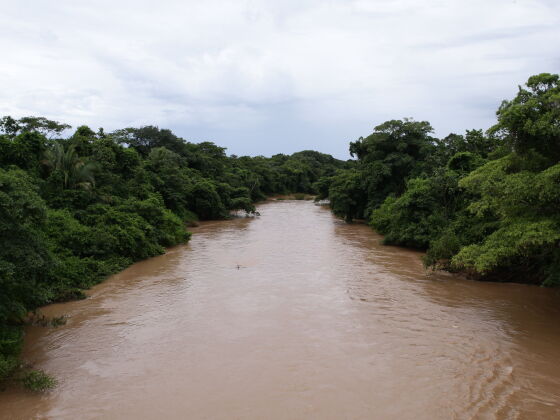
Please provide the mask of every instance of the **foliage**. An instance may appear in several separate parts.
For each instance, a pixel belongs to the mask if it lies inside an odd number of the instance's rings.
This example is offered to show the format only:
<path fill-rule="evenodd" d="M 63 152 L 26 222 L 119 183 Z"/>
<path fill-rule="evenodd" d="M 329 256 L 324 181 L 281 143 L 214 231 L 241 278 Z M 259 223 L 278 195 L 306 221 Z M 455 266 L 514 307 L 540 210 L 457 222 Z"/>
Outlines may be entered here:
<path fill-rule="evenodd" d="M 8 322 L 17 321 L 24 316 L 27 308 L 37 302 L 41 287 L 46 280 L 45 274 L 53 264 L 40 228 L 46 220 L 46 207 L 30 177 L 20 169 L 0 170 L 0 291 L 0 326 Z"/>
<path fill-rule="evenodd" d="M 0 325 L 0 383 L 11 375 L 19 366 L 19 362 L 17 358 L 22 346 L 23 340 L 23 334 L 21 329 L 4 325 Z"/>
<path fill-rule="evenodd" d="M 24 387 L 30 391 L 39 392 L 45 391 L 54 388 L 57 384 L 57 380 L 47 374 L 41 370 L 32 370 L 25 373 L 21 379 L 21 382 Z"/>
<path fill-rule="evenodd" d="M 526 88 L 520 87 L 518 93 L 512 101 L 503 101 L 497 112 L 498 122 L 490 131 L 494 134 L 503 138 L 511 145 L 516 152 L 523 154 L 533 150 L 548 158 L 550 164 L 560 161 L 560 126 L 558 122 L 560 118 L 560 76 L 556 74 L 543 73 L 529 78 L 526 84 Z"/>
<path fill-rule="evenodd" d="M 75 150 L 75 146 L 71 145 L 65 150 L 62 143 L 56 142 L 52 148 L 46 151 L 43 163 L 48 167 L 51 173 L 56 172 L 61 174 L 62 185 L 64 189 L 80 187 L 87 189 L 91 188 L 94 184 L 94 177 L 95 165 L 91 162 L 84 162 L 77 154 Z"/>
<path fill-rule="evenodd" d="M 455 174 L 447 172 L 441 176 L 437 176 L 429 178 L 416 178 L 409 180 L 406 191 L 399 197 L 389 196 L 380 207 L 372 212 L 370 223 L 376 230 L 385 235 L 384 242 L 388 244 L 402 245 L 417 248 L 426 248 L 432 238 L 438 235 L 446 226 L 457 205 L 457 182 Z"/>
<path fill-rule="evenodd" d="M 469 212 L 478 216 L 490 214 L 499 221 L 498 229 L 479 242 L 464 247 L 452 258 L 453 267 L 493 277 L 498 273 L 510 270 L 511 266 L 519 267 L 519 273 L 528 276 L 527 281 L 552 285 L 556 282 L 555 272 L 550 268 L 558 264 L 560 236 L 560 163 L 538 172 L 542 159 L 533 154 L 530 161 L 516 154 L 512 154 L 500 159 L 489 163 L 471 173 L 461 181 L 461 186 L 478 197 L 469 204 Z"/>
<path fill-rule="evenodd" d="M 18 120 L 13 119 L 11 116 L 6 116 L 0 119 L 0 131 L 10 136 L 14 136 L 21 133 L 37 133 L 47 137 L 57 136 L 71 127 L 70 125 L 47 119 L 43 117 L 34 117 L 32 116 L 24 117 Z"/>
<path fill-rule="evenodd" d="M 366 191 L 363 184 L 363 180 L 361 172 L 356 169 L 341 171 L 331 178 L 329 193 L 329 198 L 331 203 L 331 207 L 333 211 L 337 216 L 344 217 L 347 222 L 351 222 L 354 218 L 363 219 L 367 203 L 367 198 Z"/>
<path fill-rule="evenodd" d="M 370 212 L 380 206 L 389 194 L 400 195 L 405 191 L 407 178 L 419 176 L 430 171 L 431 165 L 428 158 L 432 155 L 435 149 L 434 140 L 430 135 L 433 130 L 428 122 L 417 122 L 410 119 L 388 121 L 375 127 L 374 132 L 366 138 L 360 138 L 355 142 L 350 143 L 350 155 L 357 157 L 357 167 L 348 170 L 346 174 L 339 173 L 332 179 L 329 191 L 329 198 L 334 212 L 349 221 L 355 218 L 369 217 Z M 317 186 L 325 186 L 320 182 Z"/>

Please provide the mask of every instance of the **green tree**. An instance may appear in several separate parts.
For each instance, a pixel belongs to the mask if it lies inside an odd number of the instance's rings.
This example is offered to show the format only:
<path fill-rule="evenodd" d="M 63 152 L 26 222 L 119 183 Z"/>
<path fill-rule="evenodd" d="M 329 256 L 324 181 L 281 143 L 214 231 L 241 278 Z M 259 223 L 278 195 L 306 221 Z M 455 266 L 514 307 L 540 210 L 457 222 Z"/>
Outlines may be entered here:
<path fill-rule="evenodd" d="M 14 136 L 20 133 L 31 132 L 38 133 L 50 138 L 61 135 L 65 130 L 71 128 L 70 125 L 62 123 L 42 117 L 36 117 L 32 116 L 24 117 L 16 121 L 16 120 L 9 116 L 5 116 L 0 121 L 0 130 L 7 135 Z"/>
<path fill-rule="evenodd" d="M 461 204 L 461 193 L 458 186 L 458 174 L 452 171 L 442 171 L 435 176 L 428 178 L 416 178 L 409 180 L 406 191 L 399 197 L 389 196 L 381 206 L 372 212 L 369 223 L 380 233 L 385 235 L 384 243 L 424 249 L 428 247 L 431 240 L 438 236 L 451 221 Z"/>
<path fill-rule="evenodd" d="M 364 182 L 362 174 L 359 170 L 354 169 L 352 170 L 344 170 L 339 172 L 332 178 L 332 182 L 329 189 L 329 198 L 331 203 L 331 207 L 333 211 L 337 216 L 345 218 L 346 222 L 350 222 L 354 219 L 360 219 L 364 218 L 368 199 L 366 191 L 364 187 Z"/>
<path fill-rule="evenodd" d="M 223 218 L 227 215 L 225 207 L 216 189 L 215 183 L 207 179 L 199 179 L 190 187 L 188 197 L 189 197 L 190 209 L 196 213 L 201 219 L 218 219 Z"/>
<path fill-rule="evenodd" d="M 496 230 L 479 242 L 470 244 L 462 248 L 452 259 L 452 265 L 456 268 L 468 271 L 475 275 L 505 280 L 524 275 L 527 281 L 552 285 L 560 284 L 557 267 L 560 267 L 560 215 L 557 210 L 560 206 L 560 163 L 541 171 L 534 171 L 534 165 L 524 157 L 513 154 L 488 163 L 470 174 L 461 181 L 460 185 L 476 197 L 469 205 L 469 211 L 474 215 L 479 217 L 490 215 L 499 221 Z"/>
<path fill-rule="evenodd" d="M 558 122 L 560 118 L 560 89 L 559 74 L 542 73 L 529 78 L 526 84 L 526 88 L 520 87 L 515 99 L 503 101 L 497 112 L 498 123 L 489 130 L 492 134 L 502 138 L 510 144 L 517 153 L 524 154 L 531 150 L 533 150 L 548 158 L 551 163 L 560 161 L 560 126 Z"/>
<path fill-rule="evenodd" d="M 88 189 L 95 185 L 95 179 L 94 175 L 96 167 L 95 163 L 91 162 L 87 162 L 80 158 L 77 153 L 74 145 L 70 145 L 65 149 L 62 143 L 58 142 L 45 153 L 45 158 L 43 162 L 49 169 L 53 173 L 57 173 L 61 174 L 63 188 L 74 188 L 78 187 Z"/>
<path fill-rule="evenodd" d="M 375 127 L 374 132 L 366 138 L 362 138 L 350 144 L 350 154 L 358 158 L 358 167 L 362 173 L 368 197 L 368 206 L 370 210 L 377 208 L 385 199 L 390 194 L 400 195 L 404 192 L 407 180 L 412 177 L 417 177 L 432 171 L 427 159 L 435 150 L 435 139 L 429 135 L 434 130 L 427 121 L 417 122 L 407 118 L 403 120 L 391 120 Z"/>

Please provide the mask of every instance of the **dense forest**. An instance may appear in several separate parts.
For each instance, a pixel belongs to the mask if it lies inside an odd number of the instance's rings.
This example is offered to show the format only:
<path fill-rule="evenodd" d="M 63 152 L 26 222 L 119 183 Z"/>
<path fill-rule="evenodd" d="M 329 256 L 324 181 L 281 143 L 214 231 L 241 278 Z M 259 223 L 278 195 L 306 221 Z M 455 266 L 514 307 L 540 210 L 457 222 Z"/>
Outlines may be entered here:
<path fill-rule="evenodd" d="M 224 149 L 210 142 L 190 143 L 167 130 L 152 126 L 123 129 L 108 133 L 81 125 L 73 133 L 70 126 L 41 117 L 1 118 L 0 130 L 0 381 L 20 366 L 17 358 L 22 342 L 22 327 L 29 312 L 44 304 L 84 297 L 83 290 L 138 260 L 163 253 L 165 248 L 189 240 L 188 224 L 198 220 L 227 218 L 235 209 L 250 214 L 255 212 L 254 203 L 272 194 L 297 192 L 316 194 L 318 199 L 328 198 L 333 212 L 347 221 L 363 219 L 384 236 L 384 243 L 427 250 L 424 260 L 426 267 L 462 272 L 481 280 L 516 281 L 548 286 L 560 286 L 560 76 L 545 73 L 531 77 L 512 100 L 506 100 L 497 108 L 497 123 L 486 131 L 475 129 L 437 139 L 429 122 L 409 119 L 387 121 L 375 127 L 373 133 L 350 144 L 351 161 L 341 161 L 314 151 L 268 157 L 227 156 Z"/>
<path fill-rule="evenodd" d="M 426 266 L 453 271 L 460 271 L 480 280 L 524 282 L 548 286 L 560 286 L 560 89 L 559 76 L 545 73 L 531 77 L 512 100 L 506 100 L 497 108 L 497 123 L 485 132 L 481 130 L 467 130 L 464 135 L 451 134 L 442 139 L 434 138 L 431 124 L 408 119 L 388 121 L 374 128 L 373 133 L 350 144 L 350 152 L 357 160 L 357 167 L 339 171 L 336 175 L 318 180 L 317 187 L 321 198 L 329 198 L 334 212 L 347 220 L 364 219 L 384 237 L 384 243 L 428 250 L 424 260 Z"/>
<path fill-rule="evenodd" d="M 255 213 L 254 203 L 272 194 L 297 192 L 312 193 L 315 181 L 353 164 L 313 151 L 303 151 L 290 156 L 279 154 L 268 158 L 227 156 L 224 149 L 210 142 L 190 143 L 166 130 L 151 126 L 118 130 L 107 134 L 102 128 L 95 132 L 87 126 L 78 127 L 69 137 L 62 137 L 71 130 L 71 126 L 41 117 L 14 118 L 6 116 L 0 122 L 0 382 L 19 366 L 18 356 L 22 343 L 22 328 L 28 313 L 41 305 L 84 297 L 83 290 L 136 261 L 163 253 L 166 247 L 187 241 L 190 235 L 185 227 L 197 220 L 228 218 L 232 211 Z"/>

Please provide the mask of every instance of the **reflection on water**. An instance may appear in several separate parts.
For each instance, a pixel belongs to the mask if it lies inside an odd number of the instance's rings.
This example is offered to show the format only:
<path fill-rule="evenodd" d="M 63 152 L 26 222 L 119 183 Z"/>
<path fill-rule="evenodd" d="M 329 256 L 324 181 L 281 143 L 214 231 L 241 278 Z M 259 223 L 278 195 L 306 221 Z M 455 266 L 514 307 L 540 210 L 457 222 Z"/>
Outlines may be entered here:
<path fill-rule="evenodd" d="M 557 292 L 530 286 L 472 282 L 442 273 L 424 273 L 418 252 L 380 245 L 378 236 L 364 225 L 348 225 L 334 218 L 329 211 L 302 200 L 263 203 L 260 218 L 206 223 L 196 229 L 190 244 L 171 249 L 166 255 L 140 262 L 93 289 L 88 300 L 47 307 L 47 315 L 70 314 L 69 324 L 57 329 L 29 328 L 23 357 L 59 378 L 61 386 L 46 395 L 35 395 L 12 390 L 0 394 L 0 419 L 50 418 L 63 419 L 186 419 L 379 419 L 560 418 L 560 366 L 557 362 L 560 346 L 560 298 Z"/>

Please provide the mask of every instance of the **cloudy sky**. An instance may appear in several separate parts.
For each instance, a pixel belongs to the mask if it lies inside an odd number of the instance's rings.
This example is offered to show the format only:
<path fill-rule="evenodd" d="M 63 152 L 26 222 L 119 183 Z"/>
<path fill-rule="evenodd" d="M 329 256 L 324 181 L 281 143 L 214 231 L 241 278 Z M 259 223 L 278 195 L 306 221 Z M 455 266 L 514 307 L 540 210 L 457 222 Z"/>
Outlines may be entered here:
<path fill-rule="evenodd" d="M 388 119 L 407 117 L 431 121 L 438 136 L 471 128 L 489 128 L 501 99 L 511 98 L 528 76 L 542 72 L 560 73 L 560 0 L 212 0 L 150 1 L 0 0 L 0 114 L 44 116 L 75 125 L 85 124 L 106 130 L 151 124 L 169 128 L 190 141 L 213 141 L 235 154 L 268 155 L 313 148 L 346 159 L 349 141 L 370 133 L 374 126 Z"/>

